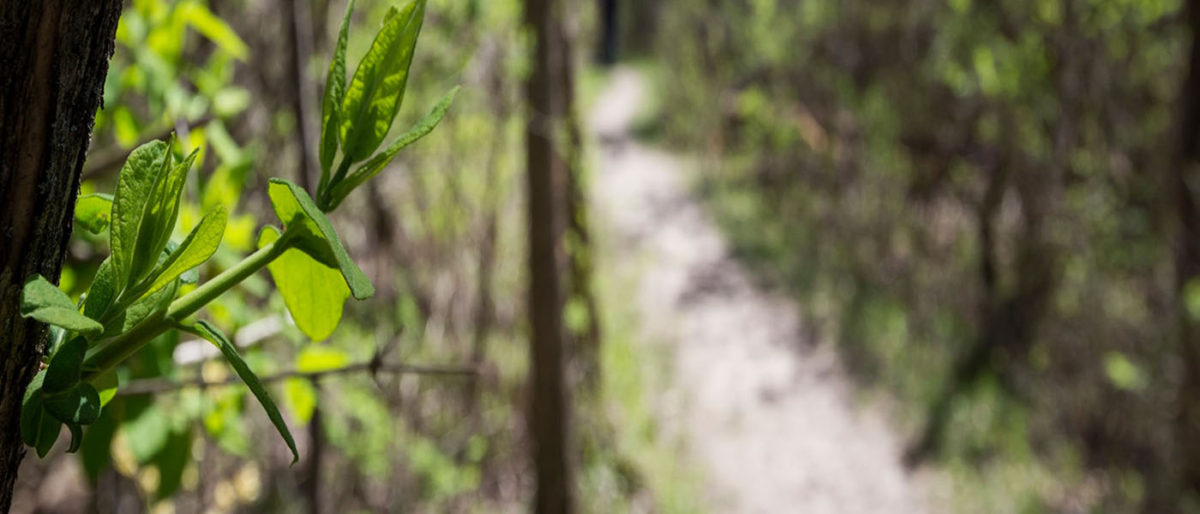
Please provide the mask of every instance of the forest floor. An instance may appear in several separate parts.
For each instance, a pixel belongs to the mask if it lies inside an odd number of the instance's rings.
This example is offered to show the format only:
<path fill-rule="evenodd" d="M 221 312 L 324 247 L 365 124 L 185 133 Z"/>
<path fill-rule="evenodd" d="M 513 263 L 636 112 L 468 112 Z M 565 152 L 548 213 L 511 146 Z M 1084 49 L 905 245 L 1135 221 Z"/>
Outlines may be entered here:
<path fill-rule="evenodd" d="M 684 157 L 635 139 L 632 132 L 650 89 L 642 75 L 632 68 L 615 68 L 593 104 L 588 128 L 599 143 L 592 192 L 602 239 L 610 248 L 602 248 L 601 276 L 636 275 L 636 286 L 625 294 L 641 321 L 636 333 L 644 345 L 666 345 L 669 371 L 665 389 L 649 400 L 666 437 L 679 440 L 686 450 L 681 459 L 694 463 L 703 479 L 703 502 L 712 512 L 909 513 L 926 512 L 924 496 L 900 465 L 901 441 L 878 408 L 862 404 L 833 347 L 805 329 L 797 303 L 758 285 L 748 271 L 730 255 L 729 244 L 688 186 L 695 165 Z"/>

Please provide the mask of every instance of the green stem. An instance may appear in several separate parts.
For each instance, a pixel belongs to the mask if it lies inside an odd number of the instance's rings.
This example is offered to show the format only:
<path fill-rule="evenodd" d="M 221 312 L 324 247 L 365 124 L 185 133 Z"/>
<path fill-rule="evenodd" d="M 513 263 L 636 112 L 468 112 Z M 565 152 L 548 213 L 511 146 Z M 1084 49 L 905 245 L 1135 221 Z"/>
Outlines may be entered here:
<path fill-rule="evenodd" d="M 84 364 L 84 380 L 89 381 L 110 369 L 133 354 L 154 338 L 177 325 L 182 320 L 194 313 L 277 258 L 291 246 L 293 233 L 289 228 L 278 239 L 268 244 L 189 293 L 172 301 L 164 316 L 149 320 L 114 338 L 105 345 L 89 352 Z"/>
<path fill-rule="evenodd" d="M 319 206 L 322 210 L 327 212 L 326 208 L 332 200 L 331 193 L 335 186 L 343 180 L 348 172 L 352 164 L 349 158 L 344 156 L 330 181 L 319 191 Z"/>

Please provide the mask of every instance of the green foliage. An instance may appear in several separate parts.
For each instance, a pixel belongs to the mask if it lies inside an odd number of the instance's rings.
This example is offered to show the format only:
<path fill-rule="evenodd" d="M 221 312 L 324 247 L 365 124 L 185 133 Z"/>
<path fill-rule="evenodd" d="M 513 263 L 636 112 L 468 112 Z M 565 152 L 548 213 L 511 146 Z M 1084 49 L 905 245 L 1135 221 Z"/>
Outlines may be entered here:
<path fill-rule="evenodd" d="M 212 342 L 219 349 L 230 365 L 248 387 L 267 413 L 269 418 L 287 444 L 293 455 L 293 464 L 299 460 L 299 453 L 294 440 L 276 405 L 267 391 L 257 377 L 241 357 L 231 342 L 215 327 L 206 321 L 200 320 L 193 328 L 197 334 Z"/>
<path fill-rule="evenodd" d="M 368 298 L 374 293 L 374 289 L 365 274 L 351 259 L 341 243 L 331 223 L 321 210 L 314 204 L 307 192 L 295 184 L 281 178 L 272 178 L 268 187 L 268 193 L 277 216 L 291 232 L 295 234 L 296 246 L 310 256 L 324 264 L 339 269 L 346 284 L 355 298 L 361 300 Z"/>
<path fill-rule="evenodd" d="M 102 194 L 87 194 L 79 197 L 76 203 L 75 214 L 75 224 L 94 234 L 98 234 L 104 231 L 109 225 L 113 199 L 112 195 Z"/>
<path fill-rule="evenodd" d="M 405 147 L 430 133 L 444 116 L 457 92 L 457 88 L 452 89 L 417 125 L 399 137 L 382 152 L 372 157 L 389 132 L 402 104 L 418 37 L 423 23 L 426 0 L 410 0 L 403 8 L 389 8 L 383 25 L 366 54 L 360 62 L 349 84 L 345 84 L 345 64 L 346 30 L 354 3 L 348 5 L 329 70 L 322 106 L 322 118 L 320 154 L 322 173 L 316 197 L 316 204 L 325 212 L 333 210 L 355 189 L 380 172 Z M 342 159 L 337 167 L 332 167 L 339 148 Z M 367 162 L 348 175 L 352 166 L 363 161 Z"/>
<path fill-rule="evenodd" d="M 338 32 L 338 36 L 326 79 L 326 84 L 322 102 L 322 136 L 319 156 L 322 170 L 320 189 L 324 189 L 329 181 L 331 169 L 338 148 L 340 131 L 332 129 L 340 126 L 341 107 L 345 97 L 346 79 L 346 68 L 345 57 L 348 40 L 348 30 L 355 1 L 351 0 L 347 3 L 345 14 Z"/>
<path fill-rule="evenodd" d="M 1048 490 L 1071 489 L 1082 466 L 1103 492 L 1073 508 L 1101 511 L 1135 510 L 1140 498 L 1126 497 L 1120 481 L 1133 472 L 1153 484 L 1166 465 L 1129 457 L 1147 451 L 1169 455 L 1170 423 L 1160 422 L 1176 386 L 1167 378 L 1176 352 L 1163 350 L 1175 323 L 1162 298 L 1170 297 L 1171 253 L 1160 202 L 1169 195 L 1156 178 L 1172 165 L 1162 141 L 1174 140 L 1171 122 L 1186 58 L 1186 30 L 1176 12 L 1180 2 L 1013 1 L 925 0 L 897 3 L 760 0 L 719 5 L 698 0 L 674 0 L 661 22 L 663 130 L 668 141 L 709 151 L 700 186 L 739 254 L 768 282 L 789 288 L 805 303 L 808 322 L 836 341 L 851 371 L 865 383 L 897 396 L 923 424 L 927 409 L 945 395 L 960 395 L 949 407 L 954 437 L 945 458 L 961 462 L 952 480 L 1004 485 L 1006 475 L 1053 477 L 1062 482 L 1023 479 L 983 500 L 966 486 L 962 495 L 975 510 L 990 510 L 1019 496 L 1050 512 L 1070 502 Z M 996 386 L 955 387 L 958 362 L 982 341 L 998 341 L 978 381 L 1000 380 Z M 1183 296 L 1193 314 L 1200 311 L 1190 287 Z"/>
<path fill-rule="evenodd" d="M 39 275 L 29 277 L 23 289 L 21 315 L 73 331 L 92 334 L 100 332 L 103 328 L 98 322 L 83 315 L 71 301 L 67 295 Z"/>
<path fill-rule="evenodd" d="M 289 249 L 267 267 L 296 324 L 311 340 L 320 341 L 330 337 L 341 319 L 344 301 L 351 295 L 340 270 L 323 265 L 299 249 Z M 259 243 L 260 248 L 279 239 L 280 232 L 273 227 L 266 227 L 260 235 Z"/>
<path fill-rule="evenodd" d="M 401 150 L 432 132 L 440 122 L 447 112 L 459 90 L 457 86 L 445 94 L 430 112 L 415 125 L 387 146 L 385 150 L 377 154 L 361 165 L 347 177 L 345 181 L 336 185 L 331 188 L 331 194 L 335 200 L 335 206 L 353 190 L 378 174 L 398 155 Z"/>
<path fill-rule="evenodd" d="M 80 198 L 75 214 L 81 228 L 96 234 L 108 227 L 111 255 L 99 264 L 79 305 L 41 276 L 29 277 L 23 292 L 22 315 L 55 325 L 57 345 L 47 367 L 26 391 L 21 423 L 22 439 L 44 457 L 64 423 L 72 434 L 69 452 L 80 448 L 84 426 L 96 423 L 120 386 L 115 366 L 131 361 L 153 366 L 164 357 L 156 342 L 176 329 L 194 333 L 214 343 L 262 407 L 297 459 L 298 451 L 280 412 L 264 386 L 216 325 L 205 320 L 189 321 L 194 314 L 239 284 L 253 285 L 255 272 L 267 266 L 299 328 L 314 341 L 328 337 L 338 325 L 346 297 L 363 300 L 373 295 L 374 287 L 348 254 L 324 211 L 331 210 L 353 189 L 374 175 L 404 147 L 431 131 L 449 107 L 450 95 L 434 108 L 436 119 L 426 119 L 386 150 L 368 175 L 335 176 L 324 186 L 336 190 L 336 202 L 319 207 L 304 189 L 284 179 L 271 178 L 267 193 L 284 228 L 263 227 L 259 249 L 192 290 L 182 284 L 198 282 L 197 269 L 220 254 L 222 241 L 235 229 L 228 216 L 241 191 L 208 184 L 203 192 L 207 211 L 202 217 L 185 207 L 183 197 L 188 174 L 200 157 L 200 147 L 193 140 L 210 136 L 224 160 L 237 161 L 236 149 L 220 147 L 221 129 L 193 132 L 188 141 L 152 141 L 134 148 L 121 169 L 113 196 L 94 194 Z M 420 0 L 389 16 L 343 99 L 347 23 L 343 24 L 330 77 L 340 72 L 343 80 L 331 80 L 323 123 L 344 149 L 344 168 L 370 155 L 381 143 L 399 109 L 426 3 Z M 247 48 L 229 27 L 200 4 L 186 0 L 165 11 L 138 1 L 139 15 L 125 19 L 117 37 L 124 42 L 148 37 L 153 50 L 178 55 L 179 48 L 139 23 L 169 13 L 170 23 L 190 25 L 235 58 L 244 58 Z M 162 480 L 158 495 L 168 494 L 177 487 L 191 437 L 190 430 L 172 430 L 161 435 L 135 434 L 135 452 L 144 463 L 155 457 Z M 185 217 L 191 229 L 179 244 L 170 240 Z M 218 167 L 214 177 L 233 175 L 249 164 Z M 140 422 L 130 428 L 160 423 Z M 150 409 L 140 417 L 155 416 Z"/>
<path fill-rule="evenodd" d="M 423 22 L 426 0 L 411 0 L 403 7 L 390 9 L 381 28 L 367 53 L 360 62 L 346 89 L 338 118 L 339 139 L 344 157 L 352 162 L 364 160 L 376 150 L 386 136 L 401 105 L 417 39 Z"/>

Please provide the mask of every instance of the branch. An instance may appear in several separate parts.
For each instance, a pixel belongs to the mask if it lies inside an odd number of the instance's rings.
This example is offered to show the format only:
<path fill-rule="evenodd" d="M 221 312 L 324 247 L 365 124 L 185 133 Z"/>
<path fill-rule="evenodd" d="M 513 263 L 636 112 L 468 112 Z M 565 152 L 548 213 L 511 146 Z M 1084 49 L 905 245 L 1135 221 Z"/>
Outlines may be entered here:
<path fill-rule="evenodd" d="M 117 146 L 109 147 L 90 152 L 86 158 L 82 173 L 82 177 L 86 179 L 105 174 L 118 169 L 124 164 L 132 150 L 145 143 L 150 141 L 166 139 L 177 127 L 167 127 L 151 134 L 128 149 Z M 190 122 L 185 122 L 188 128 L 203 126 L 213 121 L 214 117 L 210 114 Z"/>
<path fill-rule="evenodd" d="M 271 383 L 293 378 L 305 378 L 313 380 L 328 376 L 348 374 L 367 371 L 373 376 L 379 373 L 432 375 L 437 376 L 457 376 L 472 377 L 478 375 L 479 371 L 476 367 L 456 366 L 437 366 L 394 364 L 379 364 L 373 360 L 315 372 L 288 371 L 259 378 L 262 383 Z M 202 390 L 236 384 L 242 382 L 237 376 L 231 376 L 224 380 L 216 381 L 208 381 L 200 377 L 191 380 L 179 382 L 157 379 L 146 379 L 133 381 L 118 390 L 117 396 L 135 396 L 150 395 L 193 388 Z"/>

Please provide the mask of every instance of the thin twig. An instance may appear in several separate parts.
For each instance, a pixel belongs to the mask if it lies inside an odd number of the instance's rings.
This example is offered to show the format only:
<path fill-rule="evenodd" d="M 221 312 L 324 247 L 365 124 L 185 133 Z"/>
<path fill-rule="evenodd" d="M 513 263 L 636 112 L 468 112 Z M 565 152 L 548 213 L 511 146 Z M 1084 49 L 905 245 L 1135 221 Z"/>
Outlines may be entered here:
<path fill-rule="evenodd" d="M 293 370 L 259 378 L 262 383 L 271 383 L 293 378 L 317 379 L 325 376 L 348 374 L 360 372 L 398 374 L 412 374 L 446 376 L 475 376 L 479 373 L 476 367 L 458 366 L 436 366 L 397 364 L 387 364 L 377 365 L 373 360 L 325 370 L 312 372 Z M 176 391 L 184 389 L 207 389 L 240 383 L 241 379 L 233 375 L 223 380 L 209 381 L 201 377 L 181 382 L 156 379 L 146 379 L 133 381 L 118 390 L 117 396 L 133 396 L 148 395 Z"/>

